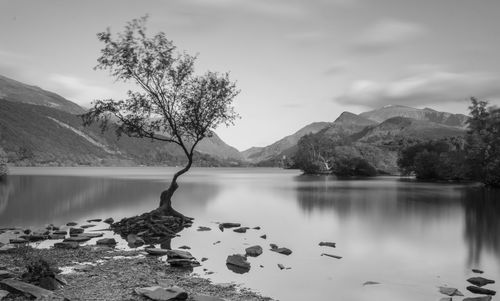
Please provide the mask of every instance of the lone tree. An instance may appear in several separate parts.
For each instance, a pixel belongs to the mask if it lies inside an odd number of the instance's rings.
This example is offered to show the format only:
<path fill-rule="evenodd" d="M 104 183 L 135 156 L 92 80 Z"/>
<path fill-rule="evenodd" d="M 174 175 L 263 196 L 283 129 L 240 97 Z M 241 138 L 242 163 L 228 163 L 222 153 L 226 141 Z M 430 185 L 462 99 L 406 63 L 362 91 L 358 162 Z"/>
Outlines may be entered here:
<path fill-rule="evenodd" d="M 105 45 L 98 60 L 98 64 L 94 69 L 107 70 L 118 80 L 136 84 L 140 91 L 128 91 L 126 99 L 117 101 L 112 99 L 96 100 L 91 110 L 82 116 L 85 126 L 97 122 L 104 132 L 111 123 L 116 124 L 116 133 L 119 137 L 123 134 L 131 137 L 144 138 L 177 144 L 186 156 L 187 164 L 174 174 L 169 187 L 161 193 L 159 207 L 156 211 L 169 216 L 185 217 L 172 208 L 172 196 L 178 187 L 177 179 L 192 167 L 195 148 L 201 140 L 212 135 L 214 129 L 221 124 L 232 125 L 238 116 L 234 111 L 233 100 L 239 92 L 227 73 L 221 74 L 209 71 L 202 75 L 195 74 L 194 69 L 195 56 L 178 52 L 172 41 L 167 39 L 163 31 L 151 37 L 146 35 L 147 16 L 127 22 L 123 32 L 114 37 L 109 30 L 97 34 L 98 39 Z"/>

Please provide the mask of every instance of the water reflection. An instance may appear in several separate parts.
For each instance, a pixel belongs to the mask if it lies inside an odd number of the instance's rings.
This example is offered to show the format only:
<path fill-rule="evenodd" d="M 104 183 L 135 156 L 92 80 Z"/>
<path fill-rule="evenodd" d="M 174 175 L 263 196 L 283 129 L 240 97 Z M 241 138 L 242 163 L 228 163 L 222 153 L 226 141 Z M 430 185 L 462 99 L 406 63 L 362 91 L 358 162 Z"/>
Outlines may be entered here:
<path fill-rule="evenodd" d="M 484 251 L 488 251 L 500 257 L 500 189 L 475 188 L 466 190 L 463 199 L 465 222 L 464 236 L 468 244 L 468 262 L 469 266 L 477 265 L 481 260 L 481 255 Z"/>
<path fill-rule="evenodd" d="M 73 220 L 105 212 L 112 212 L 118 210 L 130 212 L 135 215 L 152 209 L 158 204 L 159 193 L 165 188 L 165 182 L 157 180 L 122 179 L 90 177 L 38 176 L 18 176 L 14 175 L 8 177 L 6 181 L 0 183 L 0 226 L 13 226 L 17 225 L 30 226 L 40 226 L 47 223 L 51 223 L 55 220 Z M 203 208 L 208 200 L 218 194 L 218 187 L 209 183 L 195 183 L 187 182 L 182 183 L 174 199 L 174 204 L 178 206 L 179 210 L 191 210 Z"/>

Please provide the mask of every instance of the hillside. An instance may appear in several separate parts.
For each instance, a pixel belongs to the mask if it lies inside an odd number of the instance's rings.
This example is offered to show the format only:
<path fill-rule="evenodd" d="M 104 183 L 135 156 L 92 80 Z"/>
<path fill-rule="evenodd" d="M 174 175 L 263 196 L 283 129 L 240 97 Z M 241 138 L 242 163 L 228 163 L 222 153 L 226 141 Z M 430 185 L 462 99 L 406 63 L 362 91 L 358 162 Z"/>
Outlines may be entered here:
<path fill-rule="evenodd" d="M 80 114 L 84 112 L 84 109 L 72 102 L 52 92 L 47 91 L 35 86 L 28 85 L 0 75 L 0 100 L 8 100 L 12 102 L 18 102 L 37 105 L 42 105 L 74 114 Z"/>
<path fill-rule="evenodd" d="M 359 114 L 359 116 L 375 121 L 379 123 L 394 117 L 403 117 L 410 118 L 421 121 L 428 121 L 449 126 L 465 128 L 468 116 L 461 114 L 455 114 L 444 112 L 440 112 L 429 108 L 419 109 L 398 105 L 391 105 L 382 107 L 382 108 Z"/>
<path fill-rule="evenodd" d="M 306 134 L 315 133 L 323 129 L 331 123 L 325 122 L 316 122 L 308 125 L 302 128 L 293 134 L 285 137 L 268 146 L 264 147 L 253 147 L 244 151 L 241 153 L 244 159 L 249 161 L 255 163 L 268 160 L 273 158 L 279 155 L 286 150 L 296 145 L 299 139 Z"/>

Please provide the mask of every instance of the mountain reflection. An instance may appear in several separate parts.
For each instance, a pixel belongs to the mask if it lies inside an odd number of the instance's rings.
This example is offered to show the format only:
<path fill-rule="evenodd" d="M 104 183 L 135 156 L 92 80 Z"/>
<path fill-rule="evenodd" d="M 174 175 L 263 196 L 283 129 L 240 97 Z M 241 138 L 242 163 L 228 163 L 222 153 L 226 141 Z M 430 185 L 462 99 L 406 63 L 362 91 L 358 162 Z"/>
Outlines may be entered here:
<path fill-rule="evenodd" d="M 113 211 L 119 208 L 137 214 L 153 209 L 158 205 L 159 195 L 166 186 L 165 182 L 150 180 L 102 178 L 94 177 L 34 176 L 9 176 L 7 181 L 0 183 L 0 226 L 14 226 L 18 225 L 29 226 L 38 226 L 58 220 L 74 220 Z M 188 182 L 180 184 L 180 188 L 174 197 L 174 205 L 181 211 L 188 210 L 192 207 L 199 207 L 215 196 L 218 192 L 218 187 L 207 183 L 196 183 Z"/>
<path fill-rule="evenodd" d="M 500 257 L 500 189 L 490 189 L 482 188 L 471 189 L 467 190 L 463 196 L 465 223 L 464 235 L 468 245 L 468 263 L 470 266 L 480 264 L 481 255 L 484 251 L 488 251 Z"/>

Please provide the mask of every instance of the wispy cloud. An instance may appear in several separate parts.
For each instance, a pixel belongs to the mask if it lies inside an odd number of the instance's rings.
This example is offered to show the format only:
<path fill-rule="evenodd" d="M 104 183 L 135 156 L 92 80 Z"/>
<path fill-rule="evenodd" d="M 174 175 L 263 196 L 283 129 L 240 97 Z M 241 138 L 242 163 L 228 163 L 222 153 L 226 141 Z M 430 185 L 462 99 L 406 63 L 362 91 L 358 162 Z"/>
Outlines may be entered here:
<path fill-rule="evenodd" d="M 385 19 L 377 22 L 369 27 L 356 38 L 353 43 L 353 49 L 362 52 L 375 53 L 387 50 L 400 45 L 403 43 L 416 38 L 422 35 L 427 31 L 425 27 L 419 24 L 405 21 L 389 19 Z"/>
<path fill-rule="evenodd" d="M 497 85 L 500 80 L 500 74 L 487 72 L 456 72 L 433 70 L 424 70 L 424 71 L 399 78 L 387 82 L 383 82 L 371 80 L 358 80 L 353 82 L 346 92 L 335 98 L 335 102 L 346 104 L 356 104 L 363 105 L 374 108 L 390 104 L 397 104 L 413 106 L 418 106 L 458 102 L 462 101 L 472 96 L 483 98 L 495 98 L 500 96 L 500 86 Z"/>

